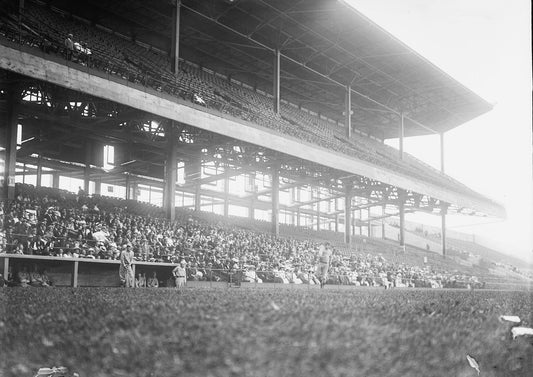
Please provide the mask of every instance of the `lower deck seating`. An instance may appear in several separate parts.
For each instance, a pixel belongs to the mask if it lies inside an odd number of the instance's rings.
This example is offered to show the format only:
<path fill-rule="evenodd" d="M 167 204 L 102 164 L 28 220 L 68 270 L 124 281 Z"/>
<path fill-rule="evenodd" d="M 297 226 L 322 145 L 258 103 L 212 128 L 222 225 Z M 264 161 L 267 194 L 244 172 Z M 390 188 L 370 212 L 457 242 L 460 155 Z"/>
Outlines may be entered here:
<path fill-rule="evenodd" d="M 241 270 L 262 281 L 307 283 L 314 278 L 318 247 L 323 241 L 318 233 L 310 237 L 276 237 L 266 232 L 242 228 L 236 220 L 229 220 L 217 215 L 178 209 L 175 223 L 164 219 L 160 208 L 144 203 L 97 196 L 89 197 L 49 188 L 36 188 L 32 186 L 18 184 L 16 188 L 16 200 L 5 204 L 0 217 L 2 252 L 15 254 L 103 259 L 117 259 L 126 245 L 132 245 L 137 261 L 172 262 L 185 261 L 191 278 L 204 278 L 213 270 L 222 271 Z M 368 239 L 355 250 L 334 242 L 330 273 L 331 282 L 360 285 L 387 285 L 444 286 L 459 281 L 478 281 L 478 279 L 464 272 L 446 270 L 443 266 L 434 266 L 409 265 L 384 249 L 377 253 L 378 245 Z M 261 228 L 261 222 L 252 222 L 252 227 Z"/>

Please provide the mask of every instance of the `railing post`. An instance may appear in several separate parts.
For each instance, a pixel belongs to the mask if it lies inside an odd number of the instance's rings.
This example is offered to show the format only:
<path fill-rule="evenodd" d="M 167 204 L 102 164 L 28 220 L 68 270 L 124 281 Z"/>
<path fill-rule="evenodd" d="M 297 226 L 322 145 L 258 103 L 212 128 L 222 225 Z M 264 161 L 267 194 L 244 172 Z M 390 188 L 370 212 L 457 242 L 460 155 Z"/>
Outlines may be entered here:
<path fill-rule="evenodd" d="M 73 268 L 71 278 L 71 286 L 74 287 L 78 287 L 78 275 L 79 263 L 76 259 L 73 264 Z"/>
<path fill-rule="evenodd" d="M 4 260 L 4 266 L 3 275 L 4 281 L 6 281 L 7 283 L 9 276 L 9 257 L 5 257 Z"/>

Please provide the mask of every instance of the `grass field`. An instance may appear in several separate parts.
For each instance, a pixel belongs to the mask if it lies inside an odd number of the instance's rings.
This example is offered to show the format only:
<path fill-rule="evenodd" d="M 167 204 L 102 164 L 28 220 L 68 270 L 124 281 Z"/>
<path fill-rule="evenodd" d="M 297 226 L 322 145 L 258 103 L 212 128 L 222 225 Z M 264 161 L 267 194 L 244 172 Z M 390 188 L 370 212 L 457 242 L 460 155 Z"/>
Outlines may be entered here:
<path fill-rule="evenodd" d="M 533 376 L 533 338 L 512 339 L 509 324 L 498 321 L 499 315 L 519 315 L 526 326 L 533 325 L 533 295 L 529 292 L 489 291 L 338 289 L 329 286 L 325 289 L 257 288 L 206 288 L 187 288 L 181 292 L 171 289 L 60 288 L 42 289 L 3 288 L 0 293 L 0 374 L 7 376 L 33 376 L 39 367 L 65 366 L 82 376 L 394 376 L 477 376 L 477 372 L 467 364 L 466 353 L 478 360 L 482 376 Z"/>

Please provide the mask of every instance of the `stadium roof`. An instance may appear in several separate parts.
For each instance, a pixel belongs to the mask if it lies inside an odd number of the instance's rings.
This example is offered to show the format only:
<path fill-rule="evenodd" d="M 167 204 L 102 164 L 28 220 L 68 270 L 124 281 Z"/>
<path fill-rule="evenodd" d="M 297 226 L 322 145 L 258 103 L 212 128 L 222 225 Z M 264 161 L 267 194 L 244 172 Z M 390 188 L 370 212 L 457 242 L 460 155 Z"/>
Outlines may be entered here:
<path fill-rule="evenodd" d="M 207 1 L 181 0 L 180 56 L 201 65 L 249 84 L 268 93 L 272 92 L 273 51 L 279 49 L 281 53 L 281 98 L 336 120 L 343 122 L 345 86 L 351 84 L 353 112 L 352 124 L 362 131 L 380 138 L 393 138 L 398 136 L 399 113 L 406 114 L 405 135 L 410 136 L 444 132 L 460 125 L 490 110 L 492 106 L 487 102 L 343 1 L 335 0 L 215 0 Z M 51 5 L 166 51 L 170 51 L 172 24 L 171 1 L 146 2 L 140 0 L 82 1 L 50 0 Z"/>

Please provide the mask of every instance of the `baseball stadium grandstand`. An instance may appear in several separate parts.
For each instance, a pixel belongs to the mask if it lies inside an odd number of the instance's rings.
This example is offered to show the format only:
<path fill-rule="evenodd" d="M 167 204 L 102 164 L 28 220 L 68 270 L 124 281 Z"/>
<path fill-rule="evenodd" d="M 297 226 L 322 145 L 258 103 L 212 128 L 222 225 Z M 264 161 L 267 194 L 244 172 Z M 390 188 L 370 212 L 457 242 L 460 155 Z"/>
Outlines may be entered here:
<path fill-rule="evenodd" d="M 359 13 L 339 1 L 290 3 L 262 1 L 164 2 L 148 7 L 141 3 L 120 2 L 104 5 L 96 2 L 28 1 L 5 3 L 1 16 L 3 146 L 3 195 L 5 207 L 16 197 L 15 182 L 34 184 L 39 201 L 40 187 L 66 188 L 94 197 L 110 196 L 157 205 L 168 220 L 176 222 L 176 208 L 213 212 L 227 218 L 231 215 L 269 221 L 271 235 L 280 237 L 280 226 L 317 230 L 313 237 L 327 234 L 350 245 L 356 232 L 374 239 L 386 239 L 384 218 L 399 216 L 398 246 L 405 247 L 405 214 L 420 211 L 442 216 L 441 255 L 446 255 L 446 215 L 450 212 L 484 216 L 505 217 L 505 208 L 444 174 L 403 151 L 403 136 L 440 134 L 443 159 L 445 132 L 490 110 L 492 106 Z M 17 236 L 9 222 L 4 220 L 6 251 L 11 252 L 28 236 Z M 35 211 L 40 225 L 46 205 L 31 207 L 26 211 Z M 385 145 L 385 139 L 400 137 L 400 150 Z M 34 237 L 43 237 L 44 229 L 32 226 Z M 21 254 L 41 254 L 24 247 Z M 112 224 L 103 224 L 107 233 Z M 62 243 L 62 250 L 73 245 Z M 59 245 L 49 254 L 56 255 Z"/>
<path fill-rule="evenodd" d="M 492 313 L 506 298 L 485 288 L 524 288 L 532 279 L 514 270 L 505 276 L 494 272 L 503 268 L 466 252 L 473 245 L 458 239 L 447 245 L 446 218 L 448 214 L 505 218 L 505 208 L 444 173 L 445 133 L 491 110 L 493 106 L 346 3 L 338 0 L 192 0 L 130 1 L 0 0 L 0 267 L 2 287 L 76 287 L 56 289 L 2 288 L 0 319 L 0 344 L 6 345 L 10 359 L 0 359 L 0 366 L 11 375 L 26 375 L 51 355 L 93 375 L 304 375 L 352 375 L 341 371 L 355 361 L 336 360 L 335 374 L 311 350 L 321 340 L 301 338 L 311 363 L 291 354 L 305 326 L 293 331 L 293 338 L 272 348 L 270 337 L 306 312 L 322 311 L 327 303 L 345 325 L 380 310 L 380 318 L 409 318 L 413 312 L 430 321 L 455 310 L 467 313 L 477 301 L 469 292 L 480 292 L 480 313 Z M 440 135 L 441 170 L 436 169 L 402 150 L 405 136 Z M 427 364 L 401 361 L 383 374 L 369 359 L 357 365 L 369 375 L 433 375 Z M 442 218 L 438 237 L 408 228 L 406 213 L 429 213 Z M 198 335 L 202 345 L 186 338 L 197 330 L 195 323 L 210 321 L 221 331 Z M 256 337 L 243 337 L 257 348 L 241 346 L 234 338 L 257 320 Z M 48 353 L 32 350 L 26 355 L 22 340 L 36 337 Z M 315 266 L 331 250 L 325 275 L 317 276 Z M 365 318 L 358 331 L 370 339 L 373 327 Z M 525 311 L 523 292 L 515 293 L 517 312 Z M 66 375 L 62 368 L 43 368 L 42 375 Z M 456 332 L 442 335 L 447 346 L 458 340 Z M 421 288 L 437 288 L 433 303 Z M 325 328 L 315 323 L 306 334 L 312 336 Z M 390 139 L 399 139 L 398 150 L 384 143 Z M 384 342 L 385 353 L 394 354 L 391 342 Z M 188 289 L 150 289 L 180 286 L 186 280 Z M 465 370 L 454 366 L 455 375 L 468 376 Z M 177 322 L 169 316 L 179 312 L 185 320 Z M 494 363 L 510 355 L 498 357 L 483 354 Z M 349 334 L 340 327 L 336 335 L 340 339 Z M 79 320 L 78 304 L 88 316 Z M 412 347 L 428 346 L 412 339 Z M 113 288 L 123 285 L 147 290 Z M 325 291 L 309 287 L 327 284 Z M 124 356 L 117 365 L 112 356 Z M 479 247 L 477 254 L 492 255 Z M 36 305 L 44 314 L 32 313 Z M 165 338 L 172 332 L 179 340 Z"/>

